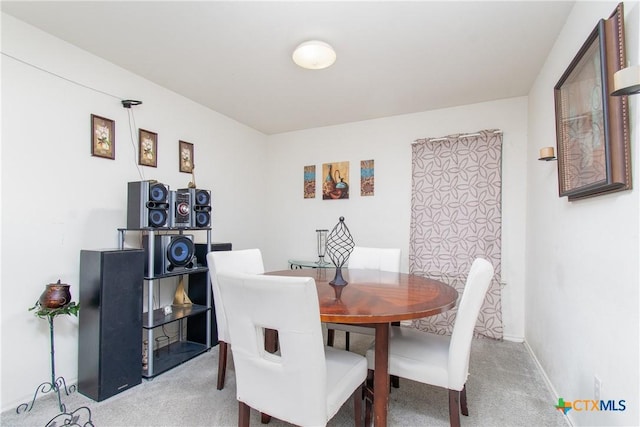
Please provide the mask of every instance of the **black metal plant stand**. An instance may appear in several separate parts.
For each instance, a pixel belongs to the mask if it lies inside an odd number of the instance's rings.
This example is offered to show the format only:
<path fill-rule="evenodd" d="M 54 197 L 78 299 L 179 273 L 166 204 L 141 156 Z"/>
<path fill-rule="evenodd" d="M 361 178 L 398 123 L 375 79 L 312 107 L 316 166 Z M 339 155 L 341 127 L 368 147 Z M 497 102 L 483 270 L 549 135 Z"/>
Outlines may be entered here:
<path fill-rule="evenodd" d="M 41 312 L 46 315 L 49 324 L 50 332 L 50 344 L 51 366 L 51 382 L 44 382 L 38 386 L 34 394 L 33 400 L 29 404 L 25 403 L 20 405 L 15 411 L 19 414 L 25 411 L 30 411 L 33 407 L 39 393 L 45 394 L 53 391 L 57 394 L 59 410 L 64 413 L 66 410 L 65 406 L 62 402 L 60 394 L 60 390 L 63 388 L 66 395 L 68 396 L 71 392 L 75 391 L 75 386 L 67 387 L 65 379 L 61 376 L 56 379 L 55 372 L 55 360 L 54 356 L 55 352 L 54 333 L 54 325 L 53 321 L 55 316 L 62 313 L 56 313 L 57 310 L 51 309 L 41 308 Z M 52 313 L 45 313 L 48 311 Z"/>
<path fill-rule="evenodd" d="M 63 376 L 56 377 L 55 365 L 54 317 L 63 314 L 72 314 L 77 315 L 79 306 L 72 302 L 62 307 L 54 309 L 43 307 L 38 303 L 29 310 L 38 309 L 36 315 L 41 318 L 46 318 L 48 322 L 50 331 L 50 345 L 51 381 L 42 383 L 37 387 L 31 402 L 22 404 L 17 407 L 16 412 L 19 414 L 32 409 L 34 405 L 39 393 L 46 394 L 46 393 L 55 392 L 57 397 L 60 413 L 50 421 L 47 425 L 56 425 L 51 421 L 58 420 L 65 420 L 62 425 L 77 425 L 79 418 L 78 412 L 88 412 L 88 421 L 81 425 L 86 426 L 93 426 L 91 419 L 91 411 L 86 407 L 81 407 L 72 412 L 67 412 L 66 407 L 62 402 L 61 395 L 61 389 L 68 396 L 76 390 L 75 384 L 68 387 Z"/>

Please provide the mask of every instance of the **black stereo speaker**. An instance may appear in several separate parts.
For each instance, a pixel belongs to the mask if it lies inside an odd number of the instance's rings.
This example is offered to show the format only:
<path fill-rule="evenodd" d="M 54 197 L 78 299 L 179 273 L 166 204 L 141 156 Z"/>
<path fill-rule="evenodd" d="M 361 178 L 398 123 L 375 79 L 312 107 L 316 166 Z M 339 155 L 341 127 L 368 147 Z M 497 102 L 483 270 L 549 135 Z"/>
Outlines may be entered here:
<path fill-rule="evenodd" d="M 185 190 L 190 191 L 193 214 L 191 226 L 193 227 L 204 228 L 209 227 L 211 222 L 211 215 L 212 207 L 211 192 L 208 190 L 190 188 Z"/>
<path fill-rule="evenodd" d="M 181 189 L 170 192 L 170 226 L 178 228 L 185 227 L 192 227 L 192 220 L 194 213 L 192 206 L 193 197 L 189 189 Z"/>
<path fill-rule="evenodd" d="M 164 228 L 170 226 L 170 193 L 169 186 L 161 183 L 149 181 L 128 182 L 127 228 L 131 229 L 144 228 Z"/>
<path fill-rule="evenodd" d="M 108 249 L 104 250 L 80 250 L 79 303 L 82 308 L 78 315 L 78 377 L 77 388 L 80 393 L 96 401 L 101 401 L 141 383 L 142 369 L 142 335 L 144 250 L 140 249 Z"/>
<path fill-rule="evenodd" d="M 192 235 L 156 235 L 154 238 L 153 260 L 154 262 L 152 275 L 146 261 L 145 266 L 145 275 L 148 277 L 184 270 L 188 270 L 197 267 L 195 252 L 195 247 Z M 144 239 L 143 243 L 145 248 L 146 260 L 149 258 L 149 254 L 148 239 Z"/>
<path fill-rule="evenodd" d="M 207 297 L 207 293 L 210 293 L 210 299 L 213 307 L 207 315 L 210 316 L 210 341 L 212 346 L 215 346 L 218 342 L 217 328 L 215 310 L 213 299 L 212 291 L 210 286 L 195 286 L 196 280 L 201 285 L 208 280 L 207 274 L 193 274 L 189 276 L 189 296 L 194 304 L 206 305 Z M 187 317 L 187 340 L 197 342 L 206 342 L 206 329 L 196 316 Z M 232 243 L 211 243 L 209 248 L 204 244 L 196 243 L 196 256 L 200 265 L 207 266 L 206 258 L 206 254 L 211 251 L 228 251 L 232 250 Z"/>
<path fill-rule="evenodd" d="M 207 266 L 207 262 L 206 257 L 207 253 L 213 251 L 232 251 L 232 243 L 211 243 L 211 244 L 208 250 L 206 243 L 195 243 L 195 255 L 197 259 L 198 264 L 203 266 Z"/>

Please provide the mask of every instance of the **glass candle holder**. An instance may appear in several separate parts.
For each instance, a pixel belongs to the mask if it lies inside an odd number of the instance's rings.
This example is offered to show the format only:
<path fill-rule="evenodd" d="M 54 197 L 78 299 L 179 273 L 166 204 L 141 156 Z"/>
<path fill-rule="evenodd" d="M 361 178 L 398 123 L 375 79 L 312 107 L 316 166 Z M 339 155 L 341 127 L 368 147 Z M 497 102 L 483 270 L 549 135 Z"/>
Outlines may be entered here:
<path fill-rule="evenodd" d="M 328 262 L 324 260 L 326 252 L 327 237 L 328 231 L 327 229 L 316 229 L 317 237 L 317 251 L 319 259 L 316 263 L 320 266 L 323 266 L 329 264 Z"/>

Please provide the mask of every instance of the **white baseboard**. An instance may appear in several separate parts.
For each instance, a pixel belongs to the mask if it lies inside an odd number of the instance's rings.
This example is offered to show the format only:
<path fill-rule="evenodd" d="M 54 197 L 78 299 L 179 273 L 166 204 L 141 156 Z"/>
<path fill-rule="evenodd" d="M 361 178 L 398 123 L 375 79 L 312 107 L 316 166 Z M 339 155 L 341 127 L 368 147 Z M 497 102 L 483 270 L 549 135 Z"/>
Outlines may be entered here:
<path fill-rule="evenodd" d="M 519 336 L 503 334 L 503 339 L 506 341 L 519 343 L 523 343 L 524 342 L 524 338 L 523 336 Z"/>
<path fill-rule="evenodd" d="M 523 340 L 525 347 L 531 356 L 543 378 L 552 399 L 551 402 L 559 400 L 559 395 L 538 359 L 533 351 L 526 341 Z M 574 425 L 570 417 L 566 414 L 564 414 L 564 418 L 568 426 L 573 427 Z"/>

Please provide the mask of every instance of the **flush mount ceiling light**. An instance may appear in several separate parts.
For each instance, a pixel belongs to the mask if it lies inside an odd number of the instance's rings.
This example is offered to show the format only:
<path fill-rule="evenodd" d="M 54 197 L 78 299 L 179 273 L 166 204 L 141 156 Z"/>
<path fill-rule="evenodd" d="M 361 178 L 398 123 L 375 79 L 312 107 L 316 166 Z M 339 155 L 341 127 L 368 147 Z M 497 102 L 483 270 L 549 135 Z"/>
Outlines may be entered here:
<path fill-rule="evenodd" d="M 324 42 L 315 40 L 311 40 L 303 43 L 298 46 L 293 53 L 292 58 L 295 63 L 302 68 L 318 70 L 326 68 L 332 65 L 336 59 L 336 53 L 330 45 Z"/>

